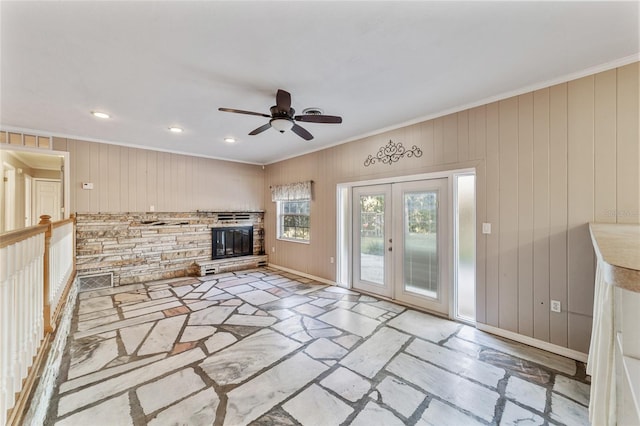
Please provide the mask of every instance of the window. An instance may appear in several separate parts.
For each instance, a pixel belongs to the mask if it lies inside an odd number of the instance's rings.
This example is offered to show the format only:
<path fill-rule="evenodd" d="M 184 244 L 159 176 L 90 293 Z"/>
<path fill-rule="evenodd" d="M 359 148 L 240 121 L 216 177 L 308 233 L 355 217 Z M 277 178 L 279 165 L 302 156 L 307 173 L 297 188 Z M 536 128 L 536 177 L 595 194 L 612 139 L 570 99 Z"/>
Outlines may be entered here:
<path fill-rule="evenodd" d="M 278 230 L 278 238 L 288 240 L 306 242 L 310 241 L 310 200 L 298 200 L 294 201 L 277 201 Z"/>
<path fill-rule="evenodd" d="M 310 239 L 310 201 L 312 197 L 311 185 L 312 181 L 301 182 L 271 186 L 272 201 L 276 202 L 277 216 L 277 238 L 284 240 L 302 242 L 308 243 Z"/>

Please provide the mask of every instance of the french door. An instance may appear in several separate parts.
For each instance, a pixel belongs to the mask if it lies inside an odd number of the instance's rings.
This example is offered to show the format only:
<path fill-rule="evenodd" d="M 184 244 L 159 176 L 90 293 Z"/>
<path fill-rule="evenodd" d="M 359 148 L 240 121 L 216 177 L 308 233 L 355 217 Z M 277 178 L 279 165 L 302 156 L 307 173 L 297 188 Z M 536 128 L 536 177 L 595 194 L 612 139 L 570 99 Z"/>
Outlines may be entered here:
<path fill-rule="evenodd" d="M 374 186 L 353 187 L 353 231 L 354 287 L 358 289 L 387 297 L 393 297 L 392 278 L 392 242 L 392 185 L 372 185 Z"/>
<path fill-rule="evenodd" d="M 353 288 L 398 300 L 413 305 L 448 315 L 449 307 L 448 241 L 449 229 L 447 219 L 447 178 L 379 185 L 353 187 Z"/>

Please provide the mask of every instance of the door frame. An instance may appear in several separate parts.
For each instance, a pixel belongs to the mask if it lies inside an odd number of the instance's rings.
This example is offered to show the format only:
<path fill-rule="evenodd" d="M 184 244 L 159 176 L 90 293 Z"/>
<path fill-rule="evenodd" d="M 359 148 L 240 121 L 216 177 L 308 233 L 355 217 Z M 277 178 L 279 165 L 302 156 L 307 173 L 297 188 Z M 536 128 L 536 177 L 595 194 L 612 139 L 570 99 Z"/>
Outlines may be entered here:
<path fill-rule="evenodd" d="M 25 205 L 24 209 L 25 217 L 25 227 L 29 227 L 34 225 L 33 218 L 33 177 L 26 173 L 24 174 L 25 196 Z"/>
<path fill-rule="evenodd" d="M 2 170 L 4 206 L 2 226 L 1 230 L 5 232 L 17 229 L 16 228 L 16 170 L 14 166 L 7 163 L 2 163 Z M 21 228 L 22 226 L 17 227 Z"/>
<path fill-rule="evenodd" d="M 340 183 L 336 185 L 336 285 L 345 288 L 353 288 L 353 234 L 352 230 L 353 216 L 352 200 L 354 187 L 361 186 L 379 185 L 444 178 L 448 178 L 448 190 L 447 197 L 450 203 L 454 200 L 453 193 L 453 177 L 457 174 L 470 173 L 479 174 L 476 166 L 436 171 L 418 174 Z M 454 279 L 454 243 L 447 245 L 447 258 L 446 269 L 450 280 Z M 448 230 L 448 237 L 453 239 L 454 235 L 453 225 L 455 222 L 454 209 L 450 207 L 447 212 Z M 455 283 L 451 282 L 451 290 L 448 295 L 448 304 L 449 318 L 453 318 L 454 304 Z"/>
<path fill-rule="evenodd" d="M 62 161 L 61 179 L 60 179 L 63 191 L 61 202 L 61 216 L 63 220 L 70 218 L 71 207 L 70 200 L 71 202 L 70 173 L 70 153 L 66 151 L 62 151 L 16 145 L 10 145 L 0 144 L 0 150 L 10 152 L 28 152 L 43 155 L 59 157 Z M 6 128 L 3 130 L 14 131 L 21 133 L 24 132 L 20 129 Z M 33 221 L 37 224 L 39 218 L 32 217 Z"/>

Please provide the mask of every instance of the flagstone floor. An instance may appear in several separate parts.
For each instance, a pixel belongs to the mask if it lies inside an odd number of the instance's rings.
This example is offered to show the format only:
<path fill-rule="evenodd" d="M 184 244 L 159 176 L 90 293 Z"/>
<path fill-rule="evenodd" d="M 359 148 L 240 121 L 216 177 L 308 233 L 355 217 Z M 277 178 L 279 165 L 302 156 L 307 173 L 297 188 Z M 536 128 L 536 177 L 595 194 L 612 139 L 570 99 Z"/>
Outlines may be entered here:
<path fill-rule="evenodd" d="M 500 339 L 465 325 L 428 315 L 382 300 L 268 268 L 196 278 L 179 278 L 80 293 L 56 391 L 50 405 L 46 425 L 328 425 L 481 425 L 588 424 L 589 383 L 584 364 L 514 342 Z"/>

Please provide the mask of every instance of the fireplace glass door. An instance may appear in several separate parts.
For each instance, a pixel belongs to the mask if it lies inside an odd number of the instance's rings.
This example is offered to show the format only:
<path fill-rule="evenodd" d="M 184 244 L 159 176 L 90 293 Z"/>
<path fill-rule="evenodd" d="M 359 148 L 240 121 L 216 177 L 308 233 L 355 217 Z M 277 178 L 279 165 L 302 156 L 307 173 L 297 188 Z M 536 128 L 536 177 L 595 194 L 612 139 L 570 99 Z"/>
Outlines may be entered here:
<path fill-rule="evenodd" d="M 217 259 L 251 255 L 253 255 L 253 226 L 246 226 L 244 227 L 236 227 L 212 228 L 212 258 Z"/>

